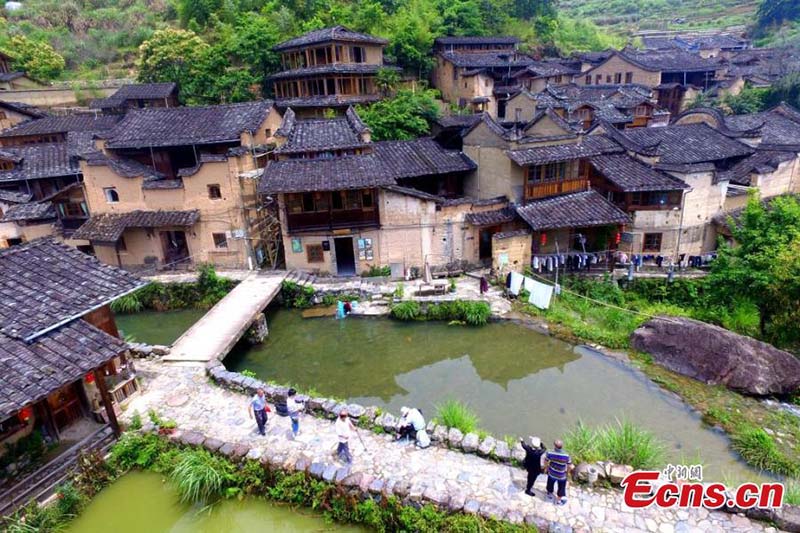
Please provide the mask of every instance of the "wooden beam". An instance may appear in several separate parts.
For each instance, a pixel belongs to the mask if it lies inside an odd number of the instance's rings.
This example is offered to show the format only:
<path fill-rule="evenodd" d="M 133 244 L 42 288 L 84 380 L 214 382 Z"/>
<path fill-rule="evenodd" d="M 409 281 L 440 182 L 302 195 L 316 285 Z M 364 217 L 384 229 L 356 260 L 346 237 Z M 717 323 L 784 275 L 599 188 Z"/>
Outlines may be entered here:
<path fill-rule="evenodd" d="M 93 370 L 95 381 L 101 396 L 101 399 L 107 414 L 109 422 L 116 437 L 121 436 L 121 431 L 113 406 L 113 401 L 109 393 L 105 377 L 101 371 L 102 367 L 99 367 Z"/>

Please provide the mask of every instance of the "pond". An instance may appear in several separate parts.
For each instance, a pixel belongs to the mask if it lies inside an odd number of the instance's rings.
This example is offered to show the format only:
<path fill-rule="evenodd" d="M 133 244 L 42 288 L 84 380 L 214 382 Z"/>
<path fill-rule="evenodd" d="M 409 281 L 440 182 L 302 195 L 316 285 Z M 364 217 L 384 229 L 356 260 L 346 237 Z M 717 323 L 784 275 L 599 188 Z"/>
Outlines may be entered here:
<path fill-rule="evenodd" d="M 117 326 L 122 336 L 136 342 L 142 342 L 150 344 L 170 345 L 195 322 L 205 314 L 208 310 L 198 309 L 186 309 L 180 310 L 160 312 L 148 311 L 132 314 L 120 314 L 115 317 Z"/>
<path fill-rule="evenodd" d="M 727 437 L 705 426 L 697 415 L 676 397 L 664 391 L 637 370 L 585 347 L 577 347 L 512 323 L 493 323 L 477 329 L 432 322 L 405 323 L 386 319 L 365 319 L 303 318 L 300 312 L 272 308 L 268 314 L 269 336 L 261 345 L 251 347 L 241 342 L 223 362 L 230 370 L 252 369 L 261 379 L 293 384 L 301 390 L 313 388 L 322 395 L 328 395 L 367 405 L 375 405 L 399 414 L 400 406 L 409 405 L 420 407 L 427 418 L 434 415 L 436 405 L 451 397 L 467 403 L 480 418 L 480 427 L 499 437 L 506 434 L 520 436 L 537 435 L 549 442 L 573 428 L 579 420 L 589 425 L 611 424 L 624 418 L 653 432 L 668 445 L 668 459 L 685 464 L 703 460 L 706 476 L 721 481 L 726 474 L 737 479 L 753 479 L 757 475 L 730 451 Z M 142 331 L 134 319 L 127 324 L 134 336 L 141 330 L 141 340 L 148 341 L 149 329 L 162 323 L 146 315 L 147 327 Z"/>
<path fill-rule="evenodd" d="M 323 531 L 360 532 L 361 528 L 326 523 L 320 516 L 305 509 L 294 509 L 277 505 L 267 501 L 248 498 L 241 501 L 227 500 L 218 503 L 209 510 L 180 503 L 175 490 L 167 483 L 162 482 L 162 475 L 150 472 L 131 472 L 119 479 L 96 496 L 80 516 L 73 521 L 66 530 L 67 533 L 139 533 L 144 532 L 201 533 L 269 531 L 274 532 Z"/>

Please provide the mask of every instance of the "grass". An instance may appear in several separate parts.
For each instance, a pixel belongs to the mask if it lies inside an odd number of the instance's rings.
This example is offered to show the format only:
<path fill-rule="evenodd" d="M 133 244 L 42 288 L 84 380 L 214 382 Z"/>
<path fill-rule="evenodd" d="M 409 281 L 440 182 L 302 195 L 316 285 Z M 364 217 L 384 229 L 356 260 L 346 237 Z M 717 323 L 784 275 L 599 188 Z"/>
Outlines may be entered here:
<path fill-rule="evenodd" d="M 392 317 L 403 321 L 418 320 L 427 320 L 446 321 L 452 323 L 464 323 L 474 326 L 486 325 L 491 315 L 491 306 L 485 301 L 466 301 L 458 300 L 450 302 L 430 303 L 423 308 L 417 301 L 404 301 L 393 305 L 390 312 Z"/>
<path fill-rule="evenodd" d="M 479 418 L 475 413 L 470 410 L 468 406 L 456 400 L 447 400 L 436 406 L 436 418 L 438 423 L 450 428 L 457 428 L 464 434 L 478 431 Z"/>
<path fill-rule="evenodd" d="M 232 465 L 219 457 L 211 455 L 208 451 L 200 449 L 193 450 L 192 449 L 181 452 L 170 477 L 178 491 L 181 501 L 189 503 L 210 503 L 222 495 L 226 485 L 231 478 L 233 469 Z"/>
<path fill-rule="evenodd" d="M 663 466 L 665 451 L 664 445 L 650 432 L 623 420 L 615 424 L 593 429 L 586 426 L 581 422 L 565 436 L 565 447 L 572 455 L 574 462 L 593 462 L 602 460 L 632 466 L 635 470 L 650 469 L 656 469 Z"/>
<path fill-rule="evenodd" d="M 747 463 L 758 469 L 792 477 L 796 477 L 800 472 L 800 465 L 795 461 L 788 459 L 780 450 L 776 442 L 763 428 L 752 426 L 746 426 L 732 436 L 732 446 L 742 457 Z"/>

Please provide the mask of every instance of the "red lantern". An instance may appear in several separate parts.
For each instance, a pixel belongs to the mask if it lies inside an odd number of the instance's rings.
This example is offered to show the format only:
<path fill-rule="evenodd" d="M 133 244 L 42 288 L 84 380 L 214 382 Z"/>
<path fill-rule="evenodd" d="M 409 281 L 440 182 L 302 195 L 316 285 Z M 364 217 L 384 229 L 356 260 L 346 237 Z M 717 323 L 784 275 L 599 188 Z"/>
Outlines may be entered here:
<path fill-rule="evenodd" d="M 87 384 L 91 384 L 94 383 L 95 379 L 94 374 L 90 372 L 91 373 L 87 373 L 84 379 Z"/>
<path fill-rule="evenodd" d="M 617 232 L 615 236 L 615 244 L 619 244 L 621 241 L 621 233 L 619 232 Z"/>
<path fill-rule="evenodd" d="M 542 246 L 546 246 L 547 242 L 547 237 L 546 233 L 541 233 L 540 238 L 540 245 Z"/>
<path fill-rule="evenodd" d="M 21 422 L 26 423 L 30 420 L 33 414 L 33 411 L 31 407 L 23 407 L 18 413 L 18 417 Z"/>

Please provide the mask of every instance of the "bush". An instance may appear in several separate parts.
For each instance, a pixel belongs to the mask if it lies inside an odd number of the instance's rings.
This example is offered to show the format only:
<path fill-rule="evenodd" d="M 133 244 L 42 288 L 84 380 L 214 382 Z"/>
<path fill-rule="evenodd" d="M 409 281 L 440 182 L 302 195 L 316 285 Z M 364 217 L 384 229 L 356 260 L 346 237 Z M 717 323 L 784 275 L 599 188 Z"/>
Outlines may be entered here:
<path fill-rule="evenodd" d="M 406 321 L 419 319 L 421 312 L 419 303 L 415 301 L 405 301 L 394 305 L 391 308 L 391 316 L 397 319 Z"/>
<path fill-rule="evenodd" d="M 395 318 L 402 320 L 430 320 L 465 323 L 472 325 L 486 325 L 491 315 L 491 306 L 485 301 L 459 301 L 431 303 L 423 310 L 417 301 L 405 301 L 394 305 L 391 309 L 391 315 Z"/>
<path fill-rule="evenodd" d="M 120 471 L 125 471 L 135 468 L 145 469 L 151 467 L 155 462 L 161 453 L 166 450 L 166 444 L 163 440 L 152 434 L 140 435 L 126 432 L 112 448 L 110 453 L 109 464 L 114 468 Z"/>
<path fill-rule="evenodd" d="M 227 484 L 231 481 L 234 468 L 232 464 L 219 457 L 215 456 L 203 449 L 189 449 L 182 452 L 178 455 L 176 465 L 172 471 L 171 478 L 178 490 L 182 502 L 191 503 L 209 503 L 221 496 Z"/>
<path fill-rule="evenodd" d="M 650 432 L 640 428 L 627 421 L 618 421 L 616 425 L 612 425 L 592 430 L 579 421 L 575 429 L 565 435 L 565 447 L 572 455 L 576 462 L 591 462 L 603 460 L 632 466 L 635 470 L 656 469 L 662 465 L 665 451 L 663 444 Z"/>
<path fill-rule="evenodd" d="M 800 472 L 800 466 L 782 453 L 773 439 L 764 429 L 752 426 L 743 429 L 732 436 L 732 448 L 739 453 L 746 462 L 755 468 L 781 475 L 796 477 Z"/>
<path fill-rule="evenodd" d="M 387 277 L 391 276 L 391 267 L 387 265 L 387 266 L 368 265 L 369 269 L 362 271 L 361 276 L 364 277 Z"/>
<path fill-rule="evenodd" d="M 564 445 L 571 455 L 572 459 L 574 463 L 587 462 L 594 462 L 602 459 L 597 450 L 597 439 L 596 432 L 584 425 L 582 421 L 579 421 L 575 428 L 566 433 L 564 437 Z"/>
<path fill-rule="evenodd" d="M 281 285 L 281 294 L 284 305 L 288 308 L 296 308 L 303 309 L 311 307 L 313 304 L 312 300 L 315 292 L 312 286 L 302 286 L 294 282 L 284 280 Z"/>
<path fill-rule="evenodd" d="M 436 417 L 437 421 L 448 428 L 453 427 L 458 429 L 464 434 L 476 431 L 479 423 L 479 419 L 477 415 L 470 410 L 466 405 L 456 400 L 448 400 L 436 406 Z"/>

